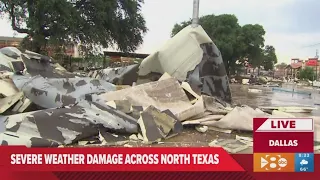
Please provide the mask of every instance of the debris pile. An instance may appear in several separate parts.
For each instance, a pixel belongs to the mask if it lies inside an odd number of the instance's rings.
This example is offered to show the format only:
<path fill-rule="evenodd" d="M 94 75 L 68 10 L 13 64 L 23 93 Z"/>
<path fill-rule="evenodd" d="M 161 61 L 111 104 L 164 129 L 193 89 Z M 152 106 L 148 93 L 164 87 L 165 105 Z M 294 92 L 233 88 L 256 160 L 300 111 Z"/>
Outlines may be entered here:
<path fill-rule="evenodd" d="M 68 72 L 53 60 L 52 58 L 28 51 L 23 51 L 10 47 L 0 49 L 0 67 L 1 75 L 0 82 L 2 87 L 0 91 L 0 145 L 24 145 L 28 147 L 94 146 L 116 146 L 123 145 L 130 148 L 129 142 L 135 142 L 149 145 L 164 142 L 184 132 L 184 128 L 190 127 L 203 134 L 214 132 L 223 134 L 231 137 L 223 137 L 219 135 L 207 142 L 207 146 L 222 146 L 230 152 L 237 152 L 252 146 L 252 137 L 233 136 L 232 131 L 252 131 L 253 117 L 268 117 L 277 116 L 282 109 L 274 109 L 266 108 L 262 110 L 245 106 L 233 106 L 228 79 L 220 52 L 201 26 L 194 27 L 188 26 L 171 39 L 165 46 L 142 61 L 141 65 L 135 64 L 123 67 L 89 71 L 86 77 L 76 75 Z M 145 83 L 138 83 L 140 79 L 150 79 Z M 280 113 L 282 117 L 287 115 Z"/>
<path fill-rule="evenodd" d="M 120 85 L 131 85 L 138 80 L 138 76 L 137 72 L 139 68 L 139 64 L 134 64 L 132 65 L 126 66 L 124 67 L 110 68 L 98 70 L 92 70 L 88 73 L 88 77 L 104 80 L 113 84 Z"/>

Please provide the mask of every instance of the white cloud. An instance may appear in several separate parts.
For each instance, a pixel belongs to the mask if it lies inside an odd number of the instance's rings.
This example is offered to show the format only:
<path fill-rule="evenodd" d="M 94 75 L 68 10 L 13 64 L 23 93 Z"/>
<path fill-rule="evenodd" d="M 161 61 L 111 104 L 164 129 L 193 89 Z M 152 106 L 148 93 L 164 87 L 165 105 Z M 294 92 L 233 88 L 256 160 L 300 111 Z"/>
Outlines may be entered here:
<path fill-rule="evenodd" d="M 311 44 L 312 44 L 319 34 L 290 33 L 289 17 L 284 13 L 288 5 L 303 1 L 304 0 L 226 0 L 222 1 L 216 0 L 200 0 L 200 16 L 211 14 L 234 14 L 238 17 L 240 25 L 249 24 L 259 24 L 263 25 L 266 31 L 265 44 L 269 44 L 275 46 L 279 62 L 290 62 L 291 57 L 298 57 L 303 58 L 315 56 L 315 48 L 299 48 Z M 187 20 L 192 17 L 192 10 L 193 0 L 160 0 L 162 1 L 148 0 L 143 7 L 143 12 L 145 16 L 149 30 L 150 30 L 145 37 L 144 45 L 138 51 L 149 53 L 155 50 L 167 41 L 170 35 L 172 27 L 175 23 Z M 289 32 L 283 32 L 282 29 L 287 29 Z"/>

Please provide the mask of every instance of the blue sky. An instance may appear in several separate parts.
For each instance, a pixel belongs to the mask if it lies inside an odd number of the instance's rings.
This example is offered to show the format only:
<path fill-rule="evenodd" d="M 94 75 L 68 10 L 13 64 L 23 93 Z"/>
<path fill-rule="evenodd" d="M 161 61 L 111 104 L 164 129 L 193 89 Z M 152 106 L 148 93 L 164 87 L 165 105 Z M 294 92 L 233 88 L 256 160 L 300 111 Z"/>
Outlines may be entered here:
<path fill-rule="evenodd" d="M 289 63 L 292 57 L 302 58 L 315 57 L 316 48 L 320 50 L 320 44 L 315 46 L 310 47 L 310 45 L 320 43 L 320 25 L 318 22 L 318 7 L 320 7 L 320 1 L 316 0 L 222 0 L 200 0 L 200 16 L 211 14 L 234 14 L 238 17 L 240 25 L 249 24 L 259 24 L 263 25 L 266 31 L 265 40 L 265 44 L 273 45 L 275 47 L 279 62 L 284 62 Z M 142 10 L 146 20 L 149 31 L 144 38 L 144 44 L 136 51 L 143 53 L 151 53 L 165 43 L 169 39 L 172 28 L 174 24 L 191 18 L 192 14 L 192 10 L 193 0 L 145 0 Z M 11 28 L 10 23 L 6 20 L 0 20 L 1 31 L 0 36 L 13 36 L 14 34 Z"/>

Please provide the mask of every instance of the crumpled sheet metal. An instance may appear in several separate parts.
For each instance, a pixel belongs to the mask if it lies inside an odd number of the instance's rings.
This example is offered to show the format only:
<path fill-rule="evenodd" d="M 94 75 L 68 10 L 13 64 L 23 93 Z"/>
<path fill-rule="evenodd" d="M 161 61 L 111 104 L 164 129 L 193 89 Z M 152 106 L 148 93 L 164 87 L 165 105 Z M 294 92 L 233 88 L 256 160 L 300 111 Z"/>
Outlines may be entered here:
<path fill-rule="evenodd" d="M 78 106 L 74 106 L 69 108 L 49 109 L 38 111 L 7 116 L 2 116 L 3 121 L 5 126 L 5 131 L 3 135 L 0 136 L 5 139 L 0 140 L 2 145 L 7 144 L 15 144 L 31 146 L 47 146 L 49 141 L 55 144 L 68 144 L 73 143 L 83 138 L 90 136 L 97 135 L 99 130 L 89 121 L 92 116 L 84 116 L 85 114 L 88 115 L 84 109 Z M 4 138 L 9 135 L 11 135 L 13 139 L 9 138 L 10 139 Z M 28 137 L 28 141 L 26 141 L 26 137 Z"/>
<path fill-rule="evenodd" d="M 33 52 L 27 51 L 23 53 L 22 53 L 21 57 L 26 66 L 27 72 L 31 75 L 33 76 L 40 75 L 44 77 L 51 78 L 72 78 L 76 77 L 76 75 L 71 73 L 60 67 L 56 67 L 53 61 L 50 57 L 38 54 Z"/>
<path fill-rule="evenodd" d="M 189 107 L 190 108 L 185 109 L 180 112 L 174 115 L 176 116 L 176 117 L 182 121 L 188 120 L 189 118 L 205 113 L 205 109 L 203 99 L 201 96 L 196 102 L 196 103 Z"/>
<path fill-rule="evenodd" d="M 212 42 L 200 25 L 195 28 L 188 26 L 182 30 L 172 38 L 168 40 L 166 44 L 156 52 L 150 55 L 142 61 L 139 70 L 139 75 L 143 76 L 147 75 L 152 72 L 164 74 L 166 72 L 170 75 L 177 78 L 178 80 L 182 81 L 186 80 L 189 71 L 194 70 L 195 68 L 201 61 L 203 53 L 201 48 L 199 44 Z"/>
<path fill-rule="evenodd" d="M 204 108 L 203 105 L 199 104 L 192 105 L 184 91 L 177 80 L 173 78 L 169 78 L 164 80 L 143 84 L 120 90 L 116 91 L 109 92 L 99 95 L 100 98 L 106 101 L 123 100 L 129 100 L 132 106 L 141 106 L 146 107 L 153 106 L 161 111 L 169 109 L 174 115 L 178 117 L 180 121 L 184 120 L 197 115 L 204 112 Z"/>
<path fill-rule="evenodd" d="M 6 68 L 7 64 L 6 66 L 3 61 L 10 61 L 9 66 L 12 70 L 11 71 L 19 72 L 24 71 L 24 73 L 27 72 L 33 76 L 40 75 L 44 77 L 53 78 L 71 78 L 76 77 L 75 75 L 69 72 L 68 72 L 63 68 L 53 63 L 53 59 L 47 56 L 42 55 L 37 53 L 26 50 L 26 51 L 22 52 L 18 49 L 14 47 L 6 47 L 0 49 L 0 70 L 4 64 Z"/>
<path fill-rule="evenodd" d="M 231 94 L 228 77 L 225 68 L 220 52 L 214 43 L 205 43 L 200 45 L 203 51 L 203 55 L 202 60 L 195 70 L 189 73 L 188 80 L 192 88 L 201 90 L 202 94 L 204 94 L 217 97 L 231 104 L 232 99 Z"/>
<path fill-rule="evenodd" d="M 110 101 L 106 103 L 108 106 L 113 107 L 113 108 L 118 110 L 127 114 L 131 114 L 133 111 L 134 110 L 131 104 L 128 100 L 116 100 L 114 101 Z"/>
<path fill-rule="evenodd" d="M 132 64 L 134 65 L 124 66 L 126 67 L 109 68 L 98 70 L 90 71 L 88 74 L 89 77 L 105 80 L 113 84 L 122 85 L 132 85 L 134 81 L 135 82 L 136 82 L 138 78 L 138 74 L 139 66 L 138 64 Z"/>
<path fill-rule="evenodd" d="M 42 107 L 47 108 L 52 108 L 66 106 L 78 103 L 84 99 L 86 94 L 99 93 L 116 90 L 115 86 L 107 82 L 101 81 L 96 79 L 86 78 L 76 78 L 66 79 L 62 78 L 58 79 L 46 79 L 40 76 L 29 77 L 25 76 L 14 75 L 12 78 L 16 86 L 25 93 L 26 96 L 36 104 Z"/>
<path fill-rule="evenodd" d="M 12 72 L 12 69 L 10 63 L 11 63 L 10 58 L 5 55 L 4 54 L 0 52 L 0 71 L 7 71 Z"/>
<path fill-rule="evenodd" d="M 24 72 L 25 68 L 25 64 L 23 62 L 20 58 L 15 59 L 7 55 L 0 52 L 0 71 L 5 71 L 17 73 L 15 72 Z"/>
<path fill-rule="evenodd" d="M 49 56 L 42 55 L 35 52 L 29 51 L 30 50 L 25 50 L 23 53 L 25 56 L 26 57 L 30 59 L 33 59 L 38 60 L 43 62 L 47 62 L 49 63 L 53 61 Z"/>
<path fill-rule="evenodd" d="M 30 147 L 52 146 L 65 145 L 71 144 L 88 137 L 98 135 L 99 131 L 101 130 L 120 133 L 137 133 L 137 123 L 132 121 L 132 124 L 128 124 L 130 121 L 119 120 L 119 114 L 116 114 L 116 111 L 109 112 L 104 109 L 104 111 L 98 111 L 94 108 L 86 108 L 78 106 L 67 107 L 54 109 L 49 109 L 31 112 L 7 116 L 0 116 L 0 120 L 5 128 L 4 132 L 0 134 L 0 143 L 3 145 L 24 145 Z"/>
<path fill-rule="evenodd" d="M 231 102 L 231 95 L 228 78 L 220 52 L 201 26 L 194 27 L 187 26 L 167 42 L 167 44 L 160 49 L 143 60 L 138 71 L 140 76 L 145 76 L 151 73 L 160 73 L 162 74 L 166 72 L 173 77 L 176 77 L 178 80 L 183 81 L 187 80 L 195 91 L 198 92 L 198 88 L 204 94 L 212 96 L 216 96 L 228 102 Z"/>
<path fill-rule="evenodd" d="M 10 108 L 21 99 L 22 99 L 23 95 L 23 92 L 20 92 L 14 95 L 5 97 L 6 98 L 1 98 L 0 101 L 0 114 L 4 113 L 6 111 Z"/>
<path fill-rule="evenodd" d="M 25 96 L 27 97 L 33 102 L 39 106 L 45 108 L 53 108 L 66 106 L 75 104 L 79 102 L 80 100 L 81 99 L 77 98 L 63 94 L 62 93 L 58 91 L 58 89 L 51 85 L 47 80 L 40 76 L 29 77 L 25 76 L 20 76 L 16 75 L 12 77 L 14 83 L 17 87 L 19 89 L 24 92 Z"/>
<path fill-rule="evenodd" d="M 225 103 L 225 102 L 220 100 L 220 99 L 210 96 L 202 95 L 204 103 L 204 104 L 206 111 L 213 113 L 211 114 L 216 114 L 225 115 L 229 113 L 232 109 L 230 104 Z"/>
<path fill-rule="evenodd" d="M 225 116 L 221 115 L 207 115 L 207 116 L 199 118 L 195 118 L 189 119 L 188 120 L 183 122 L 182 124 L 185 125 L 195 124 L 200 125 L 206 125 L 207 122 L 216 121 L 221 119 Z"/>
<path fill-rule="evenodd" d="M 46 108 L 58 108 L 66 106 L 72 106 L 76 104 L 86 109 L 87 112 L 98 116 L 93 123 L 100 124 L 106 128 L 113 131 L 122 132 L 132 133 L 137 132 L 137 123 L 135 119 L 128 115 L 119 111 L 108 106 L 101 100 L 97 98 L 92 102 L 85 99 L 85 94 L 80 93 L 94 93 L 93 89 L 86 91 L 79 92 L 75 92 L 72 94 L 64 94 L 67 92 L 61 92 L 49 82 L 51 80 L 47 80 L 40 76 L 28 77 L 15 75 L 17 76 L 13 76 L 13 80 L 17 87 L 23 91 L 25 95 L 34 103 L 41 107 Z M 96 81 L 100 82 L 100 88 L 105 88 L 106 91 L 111 86 L 106 82 L 101 82 L 95 79 L 92 79 L 94 83 L 90 80 L 85 78 L 89 84 L 87 87 L 92 88 L 98 85 Z M 53 79 L 52 81 L 57 84 L 59 80 Z M 61 82 L 63 82 L 67 79 L 60 79 Z M 78 82 L 80 82 L 82 78 L 78 78 Z M 100 92 L 102 89 L 95 89 Z M 73 81 L 74 84 L 77 84 L 76 81 Z M 76 91 L 81 90 L 82 89 L 76 89 Z"/>
<path fill-rule="evenodd" d="M 103 102 L 95 102 L 85 103 L 88 101 L 84 101 L 78 104 L 80 105 L 78 106 L 85 107 L 86 111 L 91 113 L 92 115 L 99 116 L 99 118 L 94 118 L 93 123 L 102 125 L 104 127 L 111 132 L 126 133 L 135 133 L 138 131 L 137 120 L 129 115 L 126 114 L 107 105 Z"/>
<path fill-rule="evenodd" d="M 108 132 L 100 131 L 99 134 L 99 141 L 100 141 L 102 145 L 112 146 L 123 145 L 129 142 L 129 138 L 128 136 L 113 134 Z"/>
<path fill-rule="evenodd" d="M 58 89 L 58 91 L 62 93 L 63 94 L 69 95 L 75 97 L 82 97 L 87 94 L 98 93 L 100 93 L 110 91 L 114 91 L 116 90 L 116 86 L 110 83 L 96 79 L 89 78 L 83 77 L 85 78 L 68 78 L 64 79 L 60 78 L 59 79 L 55 78 L 51 78 L 47 81 L 53 86 Z"/>
<path fill-rule="evenodd" d="M 13 47 L 5 47 L 0 49 L 0 68 L 2 71 L 19 72 L 25 73 L 25 69 L 26 69 L 24 62 L 23 62 L 21 57 L 21 53 L 17 48 Z M 3 66 L 9 67 L 9 69 L 7 69 Z"/>
<path fill-rule="evenodd" d="M 58 147 L 59 145 L 59 143 L 53 141 L 27 135 L 24 134 L 20 135 L 16 134 L 18 133 L 10 132 L 6 132 L 4 133 L 0 133 L 0 145 L 3 146 L 17 146 L 36 147 Z"/>
<path fill-rule="evenodd" d="M 0 94 L 4 95 L 5 96 L 11 96 L 17 93 L 18 93 L 18 91 L 17 87 L 16 87 L 11 79 L 0 79 Z"/>
<path fill-rule="evenodd" d="M 5 47 L 3 48 L 2 49 L 1 47 L 0 52 L 7 56 L 12 58 L 16 60 L 21 60 L 21 54 L 22 54 L 20 50 L 15 47 Z"/>
<path fill-rule="evenodd" d="M 259 118 L 267 117 L 265 113 L 258 109 L 254 109 L 248 106 L 244 106 L 242 107 L 236 107 L 230 112 L 218 121 L 215 121 L 204 123 L 205 125 L 217 127 L 223 129 L 241 130 L 248 131 L 253 131 L 253 118 Z"/>

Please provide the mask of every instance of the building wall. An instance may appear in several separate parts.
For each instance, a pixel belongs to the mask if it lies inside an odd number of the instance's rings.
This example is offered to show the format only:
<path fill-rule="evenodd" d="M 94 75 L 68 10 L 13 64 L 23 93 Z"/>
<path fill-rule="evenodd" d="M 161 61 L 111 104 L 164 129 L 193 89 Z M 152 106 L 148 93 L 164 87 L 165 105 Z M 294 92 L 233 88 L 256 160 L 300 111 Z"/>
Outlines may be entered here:
<path fill-rule="evenodd" d="M 10 37 L 0 36 L 0 48 L 7 47 L 18 47 L 22 41 L 23 39 L 24 38 L 20 38 Z M 71 45 L 67 47 L 65 53 L 66 55 L 74 57 L 79 57 L 79 52 L 77 46 L 78 45 Z M 53 56 L 54 54 L 54 48 L 47 47 L 48 54 L 49 56 Z"/>
<path fill-rule="evenodd" d="M 310 58 L 307 60 L 296 59 L 292 59 L 291 62 L 291 66 L 295 67 L 294 69 L 293 69 L 296 74 L 297 72 L 298 71 L 307 67 L 313 68 L 314 72 L 316 73 L 317 77 L 320 77 L 320 61 L 315 58 Z M 309 66 L 308 64 L 308 60 L 313 60 L 317 60 L 316 66 Z M 301 68 L 295 68 L 298 67 L 298 64 L 300 64 Z M 293 75 L 292 75 L 290 76 L 295 76 Z"/>
<path fill-rule="evenodd" d="M 10 47 L 18 47 L 19 45 L 22 40 L 22 38 L 20 38 L 6 37 L 0 36 L 0 48 L 12 46 Z"/>
<path fill-rule="evenodd" d="M 79 57 L 79 53 L 78 49 L 76 45 L 70 45 L 64 48 L 66 49 L 64 53 L 66 53 L 64 54 L 70 56 L 75 57 Z M 55 54 L 55 48 L 53 47 L 47 47 L 46 51 L 47 51 L 49 56 L 54 56 Z"/>
<path fill-rule="evenodd" d="M 287 74 L 287 70 L 285 69 L 276 69 L 274 72 L 274 77 L 277 78 L 281 78 L 286 76 Z"/>

